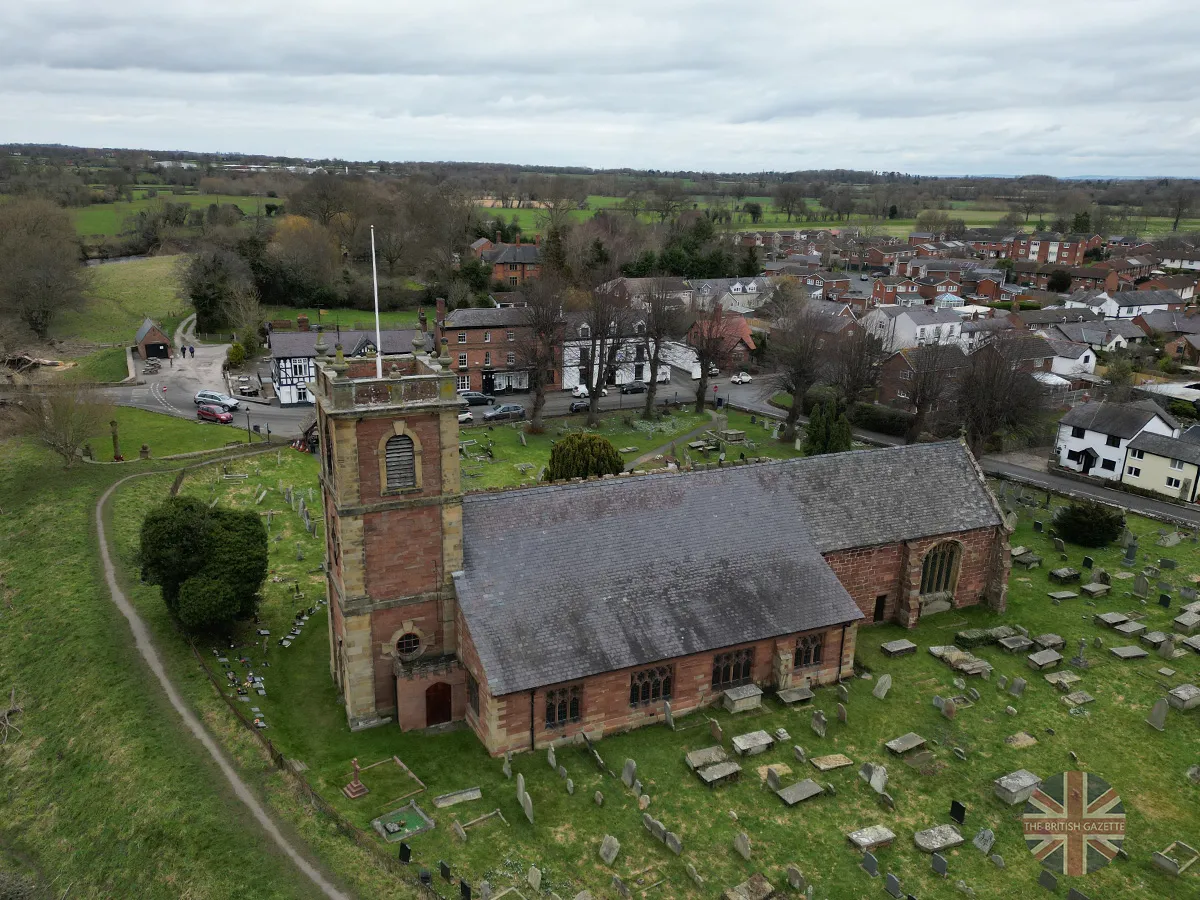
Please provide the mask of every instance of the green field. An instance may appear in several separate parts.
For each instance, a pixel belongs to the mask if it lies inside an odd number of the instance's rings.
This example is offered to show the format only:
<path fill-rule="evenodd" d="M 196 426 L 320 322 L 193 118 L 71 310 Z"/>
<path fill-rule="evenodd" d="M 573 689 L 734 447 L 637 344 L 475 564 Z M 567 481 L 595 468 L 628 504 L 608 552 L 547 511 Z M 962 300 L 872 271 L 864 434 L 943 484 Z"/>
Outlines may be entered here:
<path fill-rule="evenodd" d="M 359 325 L 365 326 L 365 330 L 374 330 L 374 312 L 354 309 L 327 309 L 319 317 L 317 308 L 301 308 L 277 306 L 263 306 L 264 320 L 289 320 L 294 323 L 299 315 L 305 315 L 309 317 L 311 327 L 315 327 L 319 324 L 329 329 L 339 325 L 343 328 L 352 329 Z M 415 328 L 418 323 L 419 310 L 382 310 L 380 314 L 380 323 L 382 328 L 404 329 Z M 427 309 L 428 322 L 432 325 L 433 309 Z"/>
<path fill-rule="evenodd" d="M 153 199 L 146 198 L 143 191 L 139 197 L 131 201 L 121 201 L 110 203 L 94 204 L 72 210 L 77 232 L 82 236 L 115 236 L 123 231 L 126 219 L 144 209 L 150 208 L 161 202 L 186 203 L 196 208 L 208 208 L 213 202 L 221 205 L 235 204 L 248 216 L 254 215 L 267 203 L 283 204 L 283 200 L 229 195 L 171 194 L 161 191 L 158 197 Z"/>
<path fill-rule="evenodd" d="M 137 458 L 139 448 L 144 444 L 149 445 L 152 457 L 157 458 L 200 450 L 218 449 L 233 443 L 245 445 L 247 436 L 243 420 L 239 429 L 236 415 L 231 425 L 190 420 L 128 407 L 119 406 L 114 408 L 114 418 L 118 423 L 118 433 L 122 455 L 128 460 Z M 113 452 L 110 428 L 105 427 L 90 440 L 96 459 L 106 463 L 113 460 Z"/>
<path fill-rule="evenodd" d="M 75 360 L 77 366 L 62 373 L 65 380 L 76 382 L 112 383 L 124 380 L 128 375 L 125 348 L 117 347 L 97 351 Z"/>
<path fill-rule="evenodd" d="M 97 343 L 132 344 L 137 331 L 146 317 L 150 317 L 163 327 L 169 337 L 179 322 L 191 312 L 190 303 L 179 297 L 176 269 L 181 256 L 161 256 L 93 266 L 87 270 L 90 281 L 84 306 L 63 312 L 55 318 L 51 331 L 51 337 Z"/>

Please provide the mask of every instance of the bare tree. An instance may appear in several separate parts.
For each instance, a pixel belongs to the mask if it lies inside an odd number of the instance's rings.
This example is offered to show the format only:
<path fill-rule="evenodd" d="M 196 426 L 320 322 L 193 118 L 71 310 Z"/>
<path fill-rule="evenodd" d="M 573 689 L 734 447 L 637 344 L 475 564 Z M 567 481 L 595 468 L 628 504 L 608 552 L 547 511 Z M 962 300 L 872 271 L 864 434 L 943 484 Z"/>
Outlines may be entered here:
<path fill-rule="evenodd" d="M 983 453 L 989 440 L 999 432 L 1021 432 L 1033 426 L 1044 404 L 1044 390 L 1023 364 L 1026 355 L 1021 353 L 1021 345 L 1030 338 L 1019 334 L 999 334 L 989 343 L 971 356 L 956 386 L 957 407 L 965 429 L 967 445 L 977 457 Z"/>
<path fill-rule="evenodd" d="M 599 403 L 601 392 L 610 380 L 615 380 L 616 369 L 621 364 L 620 355 L 628 338 L 631 308 L 613 289 L 598 287 L 589 291 L 581 319 L 585 331 L 578 336 L 581 356 L 579 365 L 589 397 L 588 426 L 593 427 L 599 423 Z"/>
<path fill-rule="evenodd" d="M 34 396 L 26 410 L 28 428 L 35 437 L 63 459 L 65 468 L 70 468 L 77 460 L 79 451 L 87 441 L 102 434 L 109 420 L 113 418 L 113 406 L 98 392 L 84 387 L 74 390 L 53 391 Z"/>
<path fill-rule="evenodd" d="M 253 357 L 260 347 L 260 331 L 265 319 L 257 289 L 248 283 L 234 287 L 224 299 L 224 318 L 237 335 L 238 341 L 246 352 L 247 357 Z"/>
<path fill-rule="evenodd" d="M 1185 182 L 1178 182 L 1174 185 L 1169 198 L 1169 212 L 1173 220 L 1171 232 L 1177 232 L 1182 218 L 1188 214 L 1194 201 L 1194 195 L 1191 184 Z"/>
<path fill-rule="evenodd" d="M 791 221 L 793 214 L 805 208 L 804 190 L 800 184 L 793 182 L 781 182 L 775 190 L 775 205 L 781 211 L 785 212 L 787 221 Z"/>
<path fill-rule="evenodd" d="M 958 345 L 936 341 L 921 347 L 903 351 L 911 369 L 907 390 L 914 414 L 905 437 L 906 443 L 914 443 L 923 432 L 930 415 L 938 410 L 953 394 L 953 382 L 964 363 L 964 354 Z"/>
<path fill-rule="evenodd" d="M 772 371 L 765 381 L 773 390 L 788 393 L 793 400 L 786 417 L 782 438 L 786 441 L 794 440 L 805 394 L 820 379 L 825 363 L 822 347 L 827 339 L 827 332 L 823 320 L 825 316 L 805 300 L 797 303 L 773 324 L 767 354 L 767 362 Z"/>
<path fill-rule="evenodd" d="M 655 401 L 657 392 L 658 374 L 662 365 L 661 358 L 663 343 L 681 334 L 684 321 L 683 305 L 671 289 L 669 280 L 659 277 L 652 280 L 645 295 L 641 300 L 643 328 L 637 336 L 637 341 L 649 363 L 649 375 L 643 417 L 648 420 L 655 416 Z"/>
<path fill-rule="evenodd" d="M 716 366 L 718 361 L 723 358 L 729 338 L 727 325 L 720 304 L 714 302 L 711 309 L 703 312 L 695 319 L 688 332 L 687 342 L 696 354 L 699 368 L 699 377 L 695 402 L 695 412 L 702 413 L 705 406 L 710 368 Z"/>
<path fill-rule="evenodd" d="M 830 384 L 836 388 L 847 402 L 853 402 L 860 399 L 879 384 L 880 368 L 886 356 L 882 341 L 879 337 L 860 327 L 850 327 L 828 341 L 825 348 L 826 354 L 827 375 Z"/>
<path fill-rule="evenodd" d="M 543 417 L 547 388 L 561 359 L 566 322 L 563 310 L 563 290 L 561 284 L 546 276 L 526 282 L 523 289 L 527 304 L 523 309 L 524 321 L 516 349 L 516 355 L 520 364 L 528 369 L 529 386 L 533 397 L 530 426 L 530 433 L 540 433 L 544 430 Z"/>
<path fill-rule="evenodd" d="M 81 264 L 79 242 L 69 215 L 50 201 L 35 197 L 21 197 L 0 204 L 0 312 L 17 317 L 40 339 L 46 340 L 52 323 L 59 312 L 81 302 L 86 281 L 86 271 Z"/>
<path fill-rule="evenodd" d="M 684 207 L 687 197 L 680 182 L 673 179 L 668 179 L 654 184 L 653 193 L 647 201 L 647 208 L 658 215 L 660 223 L 664 223 L 671 219 L 675 218 Z"/>

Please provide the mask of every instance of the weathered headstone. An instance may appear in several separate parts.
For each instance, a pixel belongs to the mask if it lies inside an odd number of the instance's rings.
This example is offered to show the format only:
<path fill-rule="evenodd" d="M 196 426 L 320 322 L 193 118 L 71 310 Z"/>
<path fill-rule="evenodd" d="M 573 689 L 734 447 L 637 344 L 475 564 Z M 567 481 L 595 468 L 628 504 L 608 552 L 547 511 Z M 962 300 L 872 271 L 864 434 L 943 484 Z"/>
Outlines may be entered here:
<path fill-rule="evenodd" d="M 522 798 L 526 792 L 525 789 L 525 780 L 522 773 L 517 773 L 516 788 L 517 798 L 519 803 L 523 802 Z"/>
<path fill-rule="evenodd" d="M 1003 675 L 999 675 L 996 683 L 999 690 L 1003 690 L 1007 688 L 1008 682 L 1007 676 Z"/>
<path fill-rule="evenodd" d="M 611 884 L 613 888 L 621 898 L 628 898 L 632 896 L 628 888 L 620 877 L 614 874 L 612 878 Z"/>
<path fill-rule="evenodd" d="M 677 856 L 681 855 L 683 848 L 681 840 L 678 835 L 672 832 L 666 832 L 664 841 L 667 847 Z"/>
<path fill-rule="evenodd" d="M 1094 559 L 1090 556 L 1084 556 L 1082 562 L 1082 567 L 1085 569 L 1092 569 L 1094 565 Z"/>
<path fill-rule="evenodd" d="M 599 851 L 599 855 L 606 865 L 612 865 L 620 851 L 620 843 L 615 837 L 606 834 L 602 840 Z"/>
<path fill-rule="evenodd" d="M 1164 698 L 1160 698 L 1154 705 L 1146 722 L 1152 727 L 1159 731 L 1164 731 L 1168 707 L 1168 701 Z"/>
<path fill-rule="evenodd" d="M 713 719 L 710 719 L 710 736 L 718 743 L 723 743 L 723 732 L 717 720 Z"/>
<path fill-rule="evenodd" d="M 802 891 L 807 887 L 807 881 L 799 868 L 793 864 L 789 864 L 786 869 L 789 886 L 795 890 Z"/>
<path fill-rule="evenodd" d="M 467 841 L 467 835 L 462 825 L 456 820 L 452 822 L 452 829 L 456 837 L 460 841 L 464 843 Z"/>
<path fill-rule="evenodd" d="M 539 890 L 542 878 L 542 872 L 536 867 L 531 866 L 527 873 L 526 880 L 530 887 L 535 890 Z"/>
<path fill-rule="evenodd" d="M 632 788 L 634 795 L 640 797 L 644 792 L 642 783 L 640 779 L 635 779 Z"/>
<path fill-rule="evenodd" d="M 705 879 L 701 876 L 699 874 L 692 863 L 687 863 L 685 867 L 685 871 L 690 880 L 699 887 L 704 887 L 705 883 Z"/>
<path fill-rule="evenodd" d="M 878 862 L 876 857 L 869 851 L 864 853 L 861 867 L 873 878 L 878 877 Z"/>
<path fill-rule="evenodd" d="M 773 767 L 768 767 L 766 771 L 766 783 L 769 789 L 773 791 L 777 791 L 781 789 L 781 781 L 778 771 Z"/>
<path fill-rule="evenodd" d="M 734 849 L 746 860 L 750 860 L 752 851 L 750 839 L 745 832 L 739 832 L 735 837 L 733 843 Z"/>
<path fill-rule="evenodd" d="M 872 691 L 874 697 L 881 700 L 885 699 L 892 685 L 892 676 L 888 673 L 884 673 L 877 681 Z"/>
<path fill-rule="evenodd" d="M 843 684 L 837 684 L 837 690 L 838 700 L 842 703 L 847 703 L 849 700 L 849 692 L 847 687 Z"/>
<path fill-rule="evenodd" d="M 1071 888 L 1068 893 L 1067 900 L 1089 900 L 1088 896 L 1084 894 L 1075 888 Z"/>
<path fill-rule="evenodd" d="M 638 807 L 642 812 L 650 807 L 651 799 L 648 794 L 641 794 L 638 798 Z"/>
<path fill-rule="evenodd" d="M 1002 856 L 998 854 L 991 854 L 989 857 L 990 861 L 999 869 L 1005 869 L 1006 867 L 1005 862 Z"/>
<path fill-rule="evenodd" d="M 949 720 L 953 720 L 956 716 L 957 712 L 957 705 L 953 699 L 947 699 L 943 705 L 941 710 L 943 717 Z"/>
<path fill-rule="evenodd" d="M 560 778 L 564 779 L 568 779 L 568 772 L 564 766 L 559 765 L 557 768 L 557 773 Z"/>
<path fill-rule="evenodd" d="M 936 874 L 944 878 L 947 874 L 948 868 L 946 859 L 936 852 L 931 855 L 931 867 Z"/>
<path fill-rule="evenodd" d="M 674 730 L 675 725 L 674 724 L 673 714 L 670 702 L 669 700 L 664 702 L 664 719 L 666 727 Z"/>
<path fill-rule="evenodd" d="M 1027 685 L 1025 679 L 1016 676 L 1011 683 L 1009 690 L 1010 695 L 1017 697 L 1021 697 Z"/>
<path fill-rule="evenodd" d="M 598 807 L 602 807 L 604 802 L 604 797 L 601 791 L 596 791 L 594 794 L 594 802 Z"/>
<path fill-rule="evenodd" d="M 937 710 L 942 710 L 946 702 L 945 698 L 944 698 L 939 695 L 935 695 L 932 700 L 932 704 Z"/>
<path fill-rule="evenodd" d="M 547 762 L 552 770 L 558 768 L 555 751 L 553 746 L 550 746 L 547 750 Z"/>
<path fill-rule="evenodd" d="M 819 737 L 824 738 L 826 733 L 826 720 L 824 714 L 821 710 L 815 710 L 811 719 L 811 728 Z"/>
<path fill-rule="evenodd" d="M 506 779 L 512 779 L 512 772 L 510 760 L 506 758 L 502 765 L 502 771 Z"/>
<path fill-rule="evenodd" d="M 984 854 L 989 854 L 995 842 L 995 833 L 990 829 L 982 829 L 973 840 L 973 845 Z"/>
<path fill-rule="evenodd" d="M 799 745 L 793 745 L 793 752 L 794 758 L 801 763 L 806 763 L 806 751 Z"/>
<path fill-rule="evenodd" d="M 636 762 L 631 759 L 626 759 L 621 776 L 623 782 L 627 788 L 632 788 L 636 775 Z"/>
<path fill-rule="evenodd" d="M 847 724 L 847 707 L 842 703 L 837 703 L 837 717 L 840 724 Z"/>
<path fill-rule="evenodd" d="M 566 790 L 569 795 L 573 795 L 575 789 L 574 784 L 572 779 L 568 778 L 566 780 Z"/>

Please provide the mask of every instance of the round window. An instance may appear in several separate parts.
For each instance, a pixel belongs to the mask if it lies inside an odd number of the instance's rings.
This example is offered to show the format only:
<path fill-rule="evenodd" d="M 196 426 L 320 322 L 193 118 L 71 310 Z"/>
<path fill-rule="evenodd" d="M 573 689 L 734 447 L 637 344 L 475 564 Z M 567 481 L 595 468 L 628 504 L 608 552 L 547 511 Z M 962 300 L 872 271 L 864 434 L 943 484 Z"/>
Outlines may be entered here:
<path fill-rule="evenodd" d="M 421 644 L 419 636 L 414 633 L 410 632 L 403 635 L 397 643 L 397 651 L 400 656 L 405 657 L 413 656 L 419 652 Z"/>

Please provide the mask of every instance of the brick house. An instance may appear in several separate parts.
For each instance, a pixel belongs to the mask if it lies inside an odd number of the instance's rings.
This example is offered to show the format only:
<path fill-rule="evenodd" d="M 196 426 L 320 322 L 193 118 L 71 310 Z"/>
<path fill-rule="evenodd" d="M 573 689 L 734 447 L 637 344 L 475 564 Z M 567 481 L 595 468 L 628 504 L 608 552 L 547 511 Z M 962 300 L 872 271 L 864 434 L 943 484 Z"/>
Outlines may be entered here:
<path fill-rule="evenodd" d="M 159 326 L 151 318 L 146 318 L 136 334 L 135 343 L 138 353 L 142 359 L 157 358 L 168 358 L 172 352 L 172 341 Z"/>
<path fill-rule="evenodd" d="M 1195 275 L 1182 274 L 1170 276 L 1162 275 L 1153 277 L 1135 286 L 1137 290 L 1167 290 L 1177 292 L 1183 301 L 1190 302 L 1195 298 L 1195 291 L 1197 280 Z"/>
<path fill-rule="evenodd" d="M 937 348 L 919 347 L 898 350 L 881 364 L 877 403 L 914 413 L 911 386 L 916 373 L 933 371 L 935 367 L 944 373 L 946 381 L 953 383 L 968 365 L 967 355 L 956 344 Z"/>
<path fill-rule="evenodd" d="M 529 332 L 527 310 L 519 307 L 491 308 L 467 308 L 455 309 L 447 315 L 442 326 L 458 388 L 479 391 L 489 394 L 510 391 L 529 390 L 529 369 L 521 364 L 520 344 Z"/>
<path fill-rule="evenodd" d="M 1150 335 L 1158 334 L 1163 339 L 1163 353 L 1169 358 L 1188 364 L 1194 364 L 1197 359 L 1200 342 L 1200 316 L 1188 316 L 1183 313 L 1164 310 L 1144 313 L 1134 318 L 1132 323 Z"/>
<path fill-rule="evenodd" d="M 584 732 L 594 738 L 661 720 L 665 699 L 678 714 L 709 705 L 729 686 L 753 683 L 772 688 L 834 682 L 852 672 L 857 630 L 862 622 L 893 621 L 912 627 L 922 616 L 981 603 L 1005 609 L 1009 541 L 998 507 L 970 453 L 959 443 L 926 444 L 685 473 L 666 473 L 464 496 L 460 479 L 455 375 L 428 358 L 386 360 L 386 378 L 376 380 L 372 362 L 322 358 L 316 364 L 317 427 L 321 438 L 321 481 L 326 521 L 331 667 L 352 730 L 395 721 L 405 731 L 465 720 L 492 755 L 549 745 Z M 701 543 L 692 539 L 713 509 L 721 509 L 729 527 L 752 541 Z M 598 528 L 623 537 L 598 551 L 593 536 Z M 667 547 L 679 565 L 661 565 Z"/>
<path fill-rule="evenodd" d="M 1048 233 L 1019 234 L 1013 237 L 1007 256 L 1019 262 L 1032 262 L 1042 264 L 1056 264 L 1062 267 L 1078 267 L 1084 265 L 1084 255 L 1090 247 L 1089 235 L 1064 235 L 1052 232 Z"/>
<path fill-rule="evenodd" d="M 1043 290 L 1047 289 L 1050 276 L 1059 271 L 1066 271 L 1071 277 L 1070 291 L 1089 290 L 1115 291 L 1120 287 L 1121 281 L 1116 271 L 1093 266 L 1081 267 L 1067 267 L 1060 264 L 1046 264 L 1019 261 L 1014 264 L 1013 279 L 1019 283 L 1033 286 Z"/>
<path fill-rule="evenodd" d="M 825 271 L 818 271 L 804 277 L 803 282 L 808 289 L 810 296 L 816 299 L 823 299 L 849 290 L 851 285 L 851 278 L 849 274 Z"/>
<path fill-rule="evenodd" d="M 898 275 L 891 275 L 874 278 L 872 286 L 872 297 L 873 305 L 904 305 L 909 302 L 923 303 L 923 298 L 918 300 L 912 299 L 919 297 L 918 286 L 914 279 Z"/>
<path fill-rule="evenodd" d="M 694 322 L 687 335 L 688 346 L 696 346 L 711 333 L 706 330 L 712 328 L 718 329 L 723 336 L 721 347 L 716 359 L 716 366 L 725 369 L 741 367 L 749 364 L 751 352 L 756 348 L 749 322 L 742 316 L 738 315 L 718 314 L 715 323 L 710 317 L 701 317 Z"/>
<path fill-rule="evenodd" d="M 519 236 L 515 244 L 494 243 L 486 239 L 478 239 L 472 246 L 472 252 L 480 259 L 491 266 L 493 281 L 509 286 L 517 286 L 522 284 L 528 279 L 537 277 L 540 273 L 540 238 L 536 238 L 533 244 L 523 243 Z M 477 244 L 479 249 L 475 250 Z"/>
<path fill-rule="evenodd" d="M 962 287 L 959 282 L 948 276 L 930 276 L 917 279 L 917 289 L 919 296 L 932 305 L 944 305 L 933 301 L 942 301 L 948 296 L 958 303 L 952 303 L 948 305 L 962 305 Z"/>

